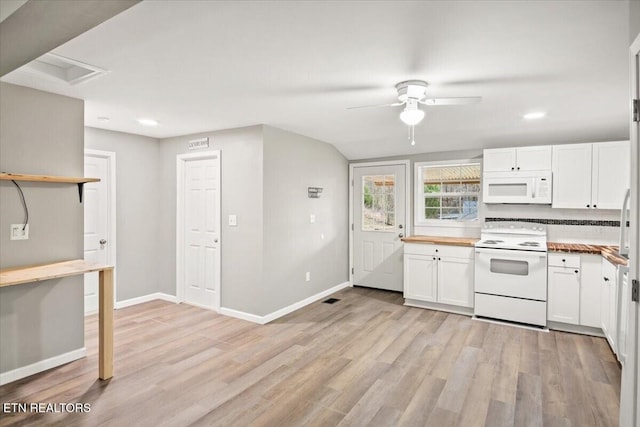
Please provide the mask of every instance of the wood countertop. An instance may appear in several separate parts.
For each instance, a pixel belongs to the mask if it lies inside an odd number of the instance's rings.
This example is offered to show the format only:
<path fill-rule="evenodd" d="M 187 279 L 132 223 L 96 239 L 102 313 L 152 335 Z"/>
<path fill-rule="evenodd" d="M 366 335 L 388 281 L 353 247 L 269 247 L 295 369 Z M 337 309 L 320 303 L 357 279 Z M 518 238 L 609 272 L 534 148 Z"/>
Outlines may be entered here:
<path fill-rule="evenodd" d="M 602 256 L 613 264 L 616 265 L 622 265 L 626 266 L 628 264 L 628 260 L 618 255 L 618 246 L 599 245 L 585 244 L 565 243 L 547 242 L 548 252 L 576 253 L 593 254 L 598 254 Z"/>
<path fill-rule="evenodd" d="M 618 246 L 597 245 L 589 244 L 567 243 L 547 242 L 548 252 L 578 253 L 591 254 L 597 254 L 602 256 L 615 265 L 627 265 L 629 261 L 617 254 L 618 250 Z M 472 247 L 480 239 L 476 238 L 458 237 L 434 236 L 417 235 L 407 237 L 400 239 L 405 243 L 430 244 L 437 244 L 459 246 L 467 246 Z"/>
<path fill-rule="evenodd" d="M 480 239 L 476 238 L 454 237 L 438 236 L 431 236 L 418 235 L 402 238 L 401 240 L 405 243 L 432 244 L 438 244 L 458 246 L 466 246 L 473 247 L 475 243 Z"/>

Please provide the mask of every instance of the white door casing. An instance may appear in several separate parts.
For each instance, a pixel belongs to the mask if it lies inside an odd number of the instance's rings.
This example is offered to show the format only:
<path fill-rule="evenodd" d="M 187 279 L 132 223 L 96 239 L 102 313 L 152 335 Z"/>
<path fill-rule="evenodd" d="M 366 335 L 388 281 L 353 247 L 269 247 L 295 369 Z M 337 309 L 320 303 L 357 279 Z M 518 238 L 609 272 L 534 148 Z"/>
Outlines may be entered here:
<path fill-rule="evenodd" d="M 178 182 L 177 215 L 177 300 L 208 309 L 219 310 L 220 304 L 220 160 L 220 151 L 207 152 L 181 155 L 177 157 L 177 178 Z"/>
<path fill-rule="evenodd" d="M 85 183 L 83 193 L 84 225 L 84 259 L 88 261 L 114 265 L 116 260 L 115 214 L 115 193 L 116 189 L 115 176 L 115 153 L 95 150 L 85 150 L 84 171 L 86 177 L 100 178 L 99 182 Z M 85 274 L 84 279 L 84 309 L 85 315 L 96 313 L 98 309 L 98 278 L 96 274 Z M 115 275 L 114 275 L 114 303 L 116 298 Z"/>
<path fill-rule="evenodd" d="M 409 234 L 408 208 L 410 187 L 408 179 L 409 161 L 404 161 L 352 164 L 350 168 L 351 193 L 350 198 L 350 246 L 351 284 L 376 288 L 399 291 L 403 291 L 403 245 L 400 237 Z"/>
<path fill-rule="evenodd" d="M 633 302 L 629 299 L 626 342 L 627 346 L 627 361 L 622 369 L 619 425 L 623 427 L 640 426 L 640 416 L 639 412 L 640 404 L 640 350 L 639 346 L 640 318 L 640 303 Z M 640 177 L 638 171 L 640 164 L 640 122 L 635 122 L 631 118 L 630 123 L 630 143 L 631 147 L 630 166 L 631 175 L 630 184 L 631 191 L 630 212 L 630 227 L 629 280 L 640 280 L 640 229 L 639 225 L 640 215 L 639 193 L 640 189 Z M 640 34 L 630 46 L 630 66 L 631 88 L 630 99 L 640 99 Z"/>

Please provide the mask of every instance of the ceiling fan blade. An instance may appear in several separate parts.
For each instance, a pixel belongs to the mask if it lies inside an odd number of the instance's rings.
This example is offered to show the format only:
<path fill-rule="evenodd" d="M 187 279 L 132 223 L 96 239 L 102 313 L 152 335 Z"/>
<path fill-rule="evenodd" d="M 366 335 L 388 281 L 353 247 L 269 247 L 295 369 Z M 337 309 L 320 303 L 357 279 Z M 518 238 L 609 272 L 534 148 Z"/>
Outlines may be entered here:
<path fill-rule="evenodd" d="M 434 98 L 426 99 L 419 101 L 422 104 L 429 106 L 434 106 L 457 105 L 462 105 L 475 104 L 481 102 L 482 97 L 453 97 L 449 98 Z"/>
<path fill-rule="evenodd" d="M 356 106 L 351 107 L 347 107 L 347 109 L 357 109 L 364 108 L 383 107 L 390 107 L 399 106 L 404 104 L 404 102 L 397 102 L 393 103 L 379 104 L 374 105 Z"/>

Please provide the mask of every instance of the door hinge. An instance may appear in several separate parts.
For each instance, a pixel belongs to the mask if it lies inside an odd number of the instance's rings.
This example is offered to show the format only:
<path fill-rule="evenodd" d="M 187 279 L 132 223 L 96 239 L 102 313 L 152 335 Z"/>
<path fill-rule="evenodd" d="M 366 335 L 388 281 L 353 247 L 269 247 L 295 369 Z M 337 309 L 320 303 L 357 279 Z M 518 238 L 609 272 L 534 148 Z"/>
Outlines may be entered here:
<path fill-rule="evenodd" d="M 633 302 L 639 302 L 640 300 L 640 285 L 638 280 L 633 278 L 632 283 L 632 288 L 631 297 Z"/>
<path fill-rule="evenodd" d="M 633 121 L 636 122 L 640 122 L 640 99 L 634 99 L 633 102 Z"/>
<path fill-rule="evenodd" d="M 351 271 L 352 276 L 354 273 L 354 269 L 352 266 Z"/>
<path fill-rule="evenodd" d="M 351 230 L 354 231 L 354 224 L 351 224 Z"/>

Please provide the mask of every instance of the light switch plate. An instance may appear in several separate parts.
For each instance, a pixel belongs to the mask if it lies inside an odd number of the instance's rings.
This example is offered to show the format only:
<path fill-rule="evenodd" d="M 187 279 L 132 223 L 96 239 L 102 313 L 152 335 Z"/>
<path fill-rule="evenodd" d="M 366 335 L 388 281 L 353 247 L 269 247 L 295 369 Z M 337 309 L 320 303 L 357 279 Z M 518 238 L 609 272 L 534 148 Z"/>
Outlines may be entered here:
<path fill-rule="evenodd" d="M 10 239 L 13 240 L 27 240 L 29 237 L 29 226 L 27 223 L 26 227 L 22 224 L 11 224 L 11 228 Z"/>
<path fill-rule="evenodd" d="M 231 226 L 237 226 L 237 215 L 233 214 L 228 216 L 228 225 Z"/>
<path fill-rule="evenodd" d="M 310 223 L 312 223 L 312 224 L 316 222 L 316 215 L 314 214 L 310 214 Z"/>

